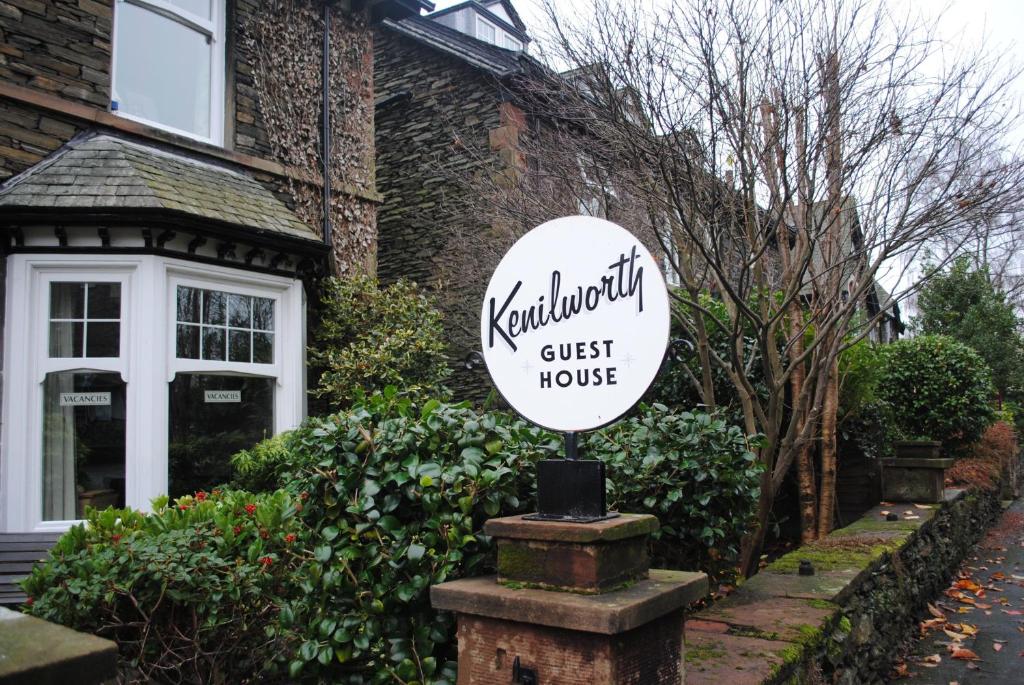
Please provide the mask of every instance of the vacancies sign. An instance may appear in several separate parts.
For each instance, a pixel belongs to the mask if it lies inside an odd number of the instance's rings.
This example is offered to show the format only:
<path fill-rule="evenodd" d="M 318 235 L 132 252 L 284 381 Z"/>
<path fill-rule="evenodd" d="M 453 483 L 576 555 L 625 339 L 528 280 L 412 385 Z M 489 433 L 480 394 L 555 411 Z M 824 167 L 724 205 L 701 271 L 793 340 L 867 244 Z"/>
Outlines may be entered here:
<path fill-rule="evenodd" d="M 518 413 L 535 424 L 557 431 L 584 431 L 607 425 L 627 412 L 643 395 L 659 370 L 668 344 L 670 316 L 668 294 L 657 262 L 635 236 L 616 224 L 592 217 L 572 216 L 544 223 L 523 236 L 506 254 L 492 276 L 483 303 L 481 323 L 483 357 L 497 389 Z"/>

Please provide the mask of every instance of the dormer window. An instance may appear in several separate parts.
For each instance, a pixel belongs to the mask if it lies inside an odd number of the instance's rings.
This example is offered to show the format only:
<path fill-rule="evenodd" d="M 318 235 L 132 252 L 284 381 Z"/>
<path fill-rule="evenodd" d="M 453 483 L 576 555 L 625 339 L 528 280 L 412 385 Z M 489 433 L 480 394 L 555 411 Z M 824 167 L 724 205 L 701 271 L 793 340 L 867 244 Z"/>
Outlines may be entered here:
<path fill-rule="evenodd" d="M 114 24 L 112 109 L 119 115 L 209 143 L 221 145 L 223 134 L 225 0 L 116 0 Z"/>

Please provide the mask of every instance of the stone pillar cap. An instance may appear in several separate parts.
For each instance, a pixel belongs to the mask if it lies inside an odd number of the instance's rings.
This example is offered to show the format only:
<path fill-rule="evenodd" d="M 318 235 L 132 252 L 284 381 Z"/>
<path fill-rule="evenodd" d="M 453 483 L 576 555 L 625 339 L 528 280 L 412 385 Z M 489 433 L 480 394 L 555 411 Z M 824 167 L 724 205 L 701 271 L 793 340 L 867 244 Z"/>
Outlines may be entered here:
<path fill-rule="evenodd" d="M 578 523 L 547 521 L 524 520 L 522 515 L 491 519 L 485 522 L 484 529 L 485 534 L 497 538 L 549 541 L 553 542 L 580 543 L 611 542 L 650 534 L 659 529 L 658 519 L 654 516 L 646 514 L 622 514 L 616 518 L 590 523 Z"/>
<path fill-rule="evenodd" d="M 708 580 L 706 574 L 655 569 L 650 571 L 650 577 L 620 591 L 598 595 L 584 595 L 567 592 L 554 592 L 529 588 L 513 588 L 498 584 L 493 576 L 458 580 L 432 586 L 430 591 L 432 606 L 437 609 L 524 623 L 536 624 L 577 631 L 613 635 L 631 630 L 705 597 L 708 590 Z"/>

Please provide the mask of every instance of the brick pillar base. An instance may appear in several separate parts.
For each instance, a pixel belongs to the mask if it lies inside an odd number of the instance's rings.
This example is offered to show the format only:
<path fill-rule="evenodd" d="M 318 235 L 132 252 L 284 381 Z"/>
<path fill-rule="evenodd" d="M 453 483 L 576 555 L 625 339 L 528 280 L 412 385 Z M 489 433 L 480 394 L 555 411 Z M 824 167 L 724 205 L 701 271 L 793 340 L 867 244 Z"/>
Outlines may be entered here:
<path fill-rule="evenodd" d="M 684 682 L 683 607 L 707 594 L 707 579 L 704 574 L 647 569 L 645 539 L 658 522 L 651 516 L 627 516 L 595 524 L 528 522 L 517 516 L 488 522 L 486 532 L 498 538 L 500 576 L 455 581 L 431 587 L 433 606 L 454 612 L 458 615 L 459 685 L 512 685 L 513 665 L 518 657 L 520 666 L 535 671 L 538 685 L 680 685 Z"/>

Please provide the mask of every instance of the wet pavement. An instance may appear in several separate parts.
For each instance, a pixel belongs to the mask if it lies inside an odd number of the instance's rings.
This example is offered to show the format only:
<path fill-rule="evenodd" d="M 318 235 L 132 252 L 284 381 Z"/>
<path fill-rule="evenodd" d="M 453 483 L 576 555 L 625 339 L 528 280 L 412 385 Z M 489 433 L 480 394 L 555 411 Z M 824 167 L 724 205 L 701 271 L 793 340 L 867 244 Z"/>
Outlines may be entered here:
<path fill-rule="evenodd" d="M 920 624 L 921 638 L 914 643 L 904 662 L 899 665 L 889 683 L 923 685 L 975 685 L 995 683 L 1024 684 L 1024 500 L 1018 500 L 1004 512 L 1000 520 L 966 559 L 952 585 L 929 606 L 929 614 Z"/>

